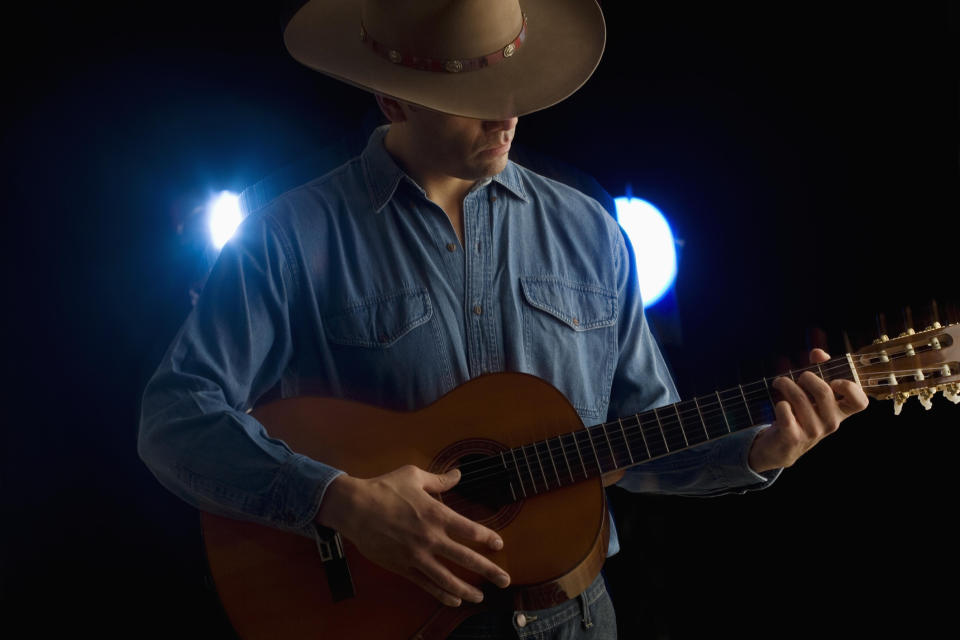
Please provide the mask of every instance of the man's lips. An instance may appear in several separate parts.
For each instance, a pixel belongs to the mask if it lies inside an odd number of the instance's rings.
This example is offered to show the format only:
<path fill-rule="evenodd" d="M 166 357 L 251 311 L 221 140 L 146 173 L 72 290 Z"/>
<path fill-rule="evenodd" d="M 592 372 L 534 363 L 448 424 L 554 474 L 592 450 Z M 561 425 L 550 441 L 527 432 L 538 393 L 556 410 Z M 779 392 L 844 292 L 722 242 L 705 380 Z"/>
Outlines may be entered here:
<path fill-rule="evenodd" d="M 488 155 L 499 155 L 508 151 L 511 145 L 511 141 L 507 141 L 481 150 L 481 154 Z"/>

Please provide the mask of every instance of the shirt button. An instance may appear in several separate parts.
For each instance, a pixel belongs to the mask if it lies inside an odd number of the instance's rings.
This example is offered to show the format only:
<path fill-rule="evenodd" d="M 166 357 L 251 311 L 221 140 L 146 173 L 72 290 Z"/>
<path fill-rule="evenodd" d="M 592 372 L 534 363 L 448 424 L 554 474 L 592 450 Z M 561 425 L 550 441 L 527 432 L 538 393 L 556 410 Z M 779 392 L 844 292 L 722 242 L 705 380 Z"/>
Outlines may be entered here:
<path fill-rule="evenodd" d="M 526 616 L 522 613 L 518 613 L 515 617 L 515 621 L 518 627 L 525 627 L 527 622 Z"/>
<path fill-rule="evenodd" d="M 482 309 L 481 305 L 478 304 L 473 307 L 473 312 L 477 315 L 481 315 L 482 313 Z"/>
<path fill-rule="evenodd" d="M 497 196 L 493 195 L 490 197 L 490 201 L 493 202 L 497 200 Z"/>
<path fill-rule="evenodd" d="M 446 247 L 450 252 L 454 252 L 456 249 L 456 244 L 452 243 L 447 243 Z"/>
<path fill-rule="evenodd" d="M 573 317 L 572 320 L 573 325 L 575 326 L 579 326 L 580 324 L 580 322 L 578 318 L 577 317 Z"/>

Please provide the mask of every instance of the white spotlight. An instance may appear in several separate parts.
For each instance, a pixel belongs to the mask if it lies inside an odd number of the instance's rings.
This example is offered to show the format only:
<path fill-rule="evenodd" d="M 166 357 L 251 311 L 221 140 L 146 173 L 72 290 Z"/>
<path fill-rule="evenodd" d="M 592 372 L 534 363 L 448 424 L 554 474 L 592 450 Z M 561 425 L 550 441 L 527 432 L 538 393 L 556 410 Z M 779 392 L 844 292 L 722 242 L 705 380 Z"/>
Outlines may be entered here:
<path fill-rule="evenodd" d="M 642 199 L 630 197 L 615 198 L 618 220 L 632 243 L 636 257 L 639 285 L 644 307 L 649 307 L 659 301 L 672 286 L 677 274 L 677 262 L 675 240 L 667 220 L 655 206 Z"/>
<path fill-rule="evenodd" d="M 214 198 L 209 206 L 208 221 L 212 244 L 219 251 L 223 246 L 233 235 L 243 217 L 241 210 L 239 196 L 229 191 L 223 191 Z"/>

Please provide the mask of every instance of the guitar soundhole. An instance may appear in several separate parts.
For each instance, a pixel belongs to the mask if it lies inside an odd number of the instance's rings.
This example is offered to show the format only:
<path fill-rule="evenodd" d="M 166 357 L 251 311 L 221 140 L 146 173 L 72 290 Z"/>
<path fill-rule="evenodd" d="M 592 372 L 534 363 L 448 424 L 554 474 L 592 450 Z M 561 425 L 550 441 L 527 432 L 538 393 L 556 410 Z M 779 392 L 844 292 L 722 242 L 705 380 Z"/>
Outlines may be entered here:
<path fill-rule="evenodd" d="M 456 467 L 461 470 L 461 479 L 457 486 L 439 496 L 442 502 L 464 516 L 493 529 L 504 528 L 520 511 L 521 503 L 515 500 L 507 474 L 501 463 L 499 452 L 506 448 L 498 443 L 486 440 L 471 440 L 456 443 L 439 454 L 431 466 L 435 473 L 443 472 Z"/>

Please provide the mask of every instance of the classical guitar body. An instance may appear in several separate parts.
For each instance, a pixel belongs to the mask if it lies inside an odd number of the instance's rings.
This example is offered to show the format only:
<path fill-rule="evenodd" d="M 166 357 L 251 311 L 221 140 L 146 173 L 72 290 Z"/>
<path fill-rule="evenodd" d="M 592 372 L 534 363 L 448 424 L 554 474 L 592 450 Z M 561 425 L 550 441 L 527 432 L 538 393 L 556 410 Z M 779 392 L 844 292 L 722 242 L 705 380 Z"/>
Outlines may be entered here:
<path fill-rule="evenodd" d="M 556 389 L 534 377 L 522 374 L 494 374 L 473 380 L 417 412 L 393 412 L 343 400 L 305 397 L 282 400 L 258 409 L 254 414 L 272 437 L 285 441 L 292 450 L 342 469 L 357 477 L 374 477 L 409 463 L 437 473 L 456 467 L 482 467 L 492 461 L 509 466 L 519 447 L 584 428 L 576 412 Z M 445 638 L 466 616 L 484 609 L 472 606 L 444 607 L 412 583 L 367 561 L 347 540 L 346 552 L 357 596 L 333 602 L 315 542 L 307 538 L 254 524 L 203 514 L 203 529 L 210 567 L 222 603 L 236 631 L 244 639 L 354 638 L 367 639 Z M 457 511 L 498 531 L 506 544 L 501 552 L 482 551 L 510 574 L 514 585 L 504 592 L 460 571 L 460 575 L 487 592 L 485 606 L 528 610 L 548 607 L 577 595 L 593 581 L 604 561 L 608 535 L 603 486 L 598 477 L 537 493 L 561 472 L 539 456 L 536 448 L 519 449 L 529 455 L 524 467 L 537 473 L 526 482 L 479 484 L 472 490 L 454 490 L 437 497 Z"/>

